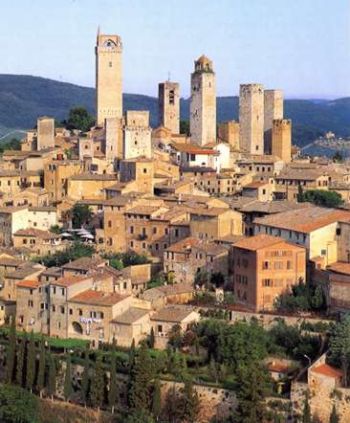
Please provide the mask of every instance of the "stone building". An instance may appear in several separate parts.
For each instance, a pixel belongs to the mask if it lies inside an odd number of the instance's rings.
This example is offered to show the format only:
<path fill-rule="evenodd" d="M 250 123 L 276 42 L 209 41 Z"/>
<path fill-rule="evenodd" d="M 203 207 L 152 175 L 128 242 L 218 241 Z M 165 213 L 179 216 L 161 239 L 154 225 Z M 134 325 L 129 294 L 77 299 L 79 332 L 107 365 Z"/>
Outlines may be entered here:
<path fill-rule="evenodd" d="M 232 148 L 236 150 L 238 150 L 240 146 L 239 139 L 239 135 L 240 131 L 239 127 L 239 123 L 233 120 L 231 121 L 223 122 L 218 125 L 218 137 L 219 141 L 221 141 L 229 143 Z"/>
<path fill-rule="evenodd" d="M 174 82 L 167 81 L 159 84 L 158 89 L 159 113 L 159 124 L 164 127 L 170 129 L 172 133 L 177 134 L 180 132 L 180 103 L 179 84 Z"/>
<path fill-rule="evenodd" d="M 283 90 L 265 90 L 264 93 L 264 150 L 266 154 L 271 154 L 272 150 L 272 144 L 271 146 L 272 139 L 272 135 L 273 121 L 276 119 L 283 119 L 283 100 Z"/>
<path fill-rule="evenodd" d="M 151 128 L 149 125 L 149 111 L 127 111 L 125 117 L 125 122 L 123 138 L 123 159 L 131 159 L 139 157 L 152 158 Z"/>
<path fill-rule="evenodd" d="M 306 271 L 306 252 L 305 248 L 286 242 L 284 239 L 263 234 L 243 239 L 235 243 L 233 247 L 233 261 L 234 291 L 237 301 L 256 311 L 267 310 L 273 309 L 274 302 L 279 295 L 289 290 L 293 285 L 297 284 L 301 281 L 305 281 Z"/>
<path fill-rule="evenodd" d="M 285 163 L 289 163 L 291 161 L 292 135 L 292 129 L 291 120 L 287 119 L 275 119 L 273 122 L 272 134 L 271 145 L 271 149 L 272 155 L 276 156 L 283 160 Z"/>
<path fill-rule="evenodd" d="M 48 116 L 44 116 L 37 119 L 37 150 L 40 150 L 53 147 L 55 146 L 55 125 L 54 118 L 46 117 Z"/>
<path fill-rule="evenodd" d="M 114 117 L 121 118 L 123 112 L 122 89 L 122 43 L 121 38 L 117 35 L 105 35 L 98 32 L 97 37 L 97 42 L 95 50 L 96 58 L 96 99 L 97 121 L 97 125 L 102 126 L 105 124 L 105 119 Z"/>
<path fill-rule="evenodd" d="M 153 194 L 154 161 L 146 158 L 139 158 L 137 159 L 122 160 L 120 163 L 120 182 L 124 183 L 125 182 L 135 181 L 137 185 L 137 191 L 144 193 Z"/>
<path fill-rule="evenodd" d="M 264 153 L 264 90 L 263 85 L 259 84 L 240 84 L 239 109 L 240 141 L 240 145 L 242 150 L 252 154 L 261 155 Z"/>
<path fill-rule="evenodd" d="M 191 75 L 191 89 L 190 112 L 190 130 L 191 140 L 199 145 L 203 145 L 216 142 L 216 79 L 213 67 L 212 61 L 203 55 L 195 62 L 195 67 L 194 71 Z"/>
<path fill-rule="evenodd" d="M 105 123 L 105 157 L 107 161 L 114 163 L 117 159 L 121 159 L 123 156 L 123 123 L 121 118 L 114 117 L 112 118 L 106 118 Z"/>

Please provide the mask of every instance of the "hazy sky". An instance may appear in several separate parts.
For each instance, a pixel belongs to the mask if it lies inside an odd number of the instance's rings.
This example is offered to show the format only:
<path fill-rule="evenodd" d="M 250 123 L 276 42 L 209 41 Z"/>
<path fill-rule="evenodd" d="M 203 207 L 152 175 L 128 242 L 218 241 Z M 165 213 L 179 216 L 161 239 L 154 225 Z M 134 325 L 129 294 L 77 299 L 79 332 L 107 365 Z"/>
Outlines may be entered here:
<path fill-rule="evenodd" d="M 194 59 L 204 53 L 213 60 L 217 78 L 217 95 L 234 95 L 238 93 L 240 83 L 260 82 L 269 88 L 283 88 L 287 97 L 314 98 L 350 96 L 350 0 L 128 0 L 1 0 L 1 11 L 0 50 L 2 54 L 0 65 L 0 73 L 31 74 L 89 86 L 94 86 L 94 49 L 97 26 L 101 25 L 101 32 L 121 34 L 124 46 L 123 60 L 124 92 L 156 95 L 158 82 L 167 79 L 170 70 L 172 80 L 180 82 L 182 96 L 187 97 L 189 93 L 189 81 Z"/>

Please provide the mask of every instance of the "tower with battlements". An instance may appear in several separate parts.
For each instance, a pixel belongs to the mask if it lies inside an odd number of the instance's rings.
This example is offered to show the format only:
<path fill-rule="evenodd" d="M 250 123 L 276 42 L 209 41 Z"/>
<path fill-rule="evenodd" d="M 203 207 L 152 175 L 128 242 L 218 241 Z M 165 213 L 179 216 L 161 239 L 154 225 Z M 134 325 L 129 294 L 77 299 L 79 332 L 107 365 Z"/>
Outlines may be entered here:
<path fill-rule="evenodd" d="M 272 148 L 272 135 L 273 121 L 276 119 L 283 119 L 283 90 L 265 90 L 264 93 L 264 150 L 266 154 L 271 154 Z"/>
<path fill-rule="evenodd" d="M 170 129 L 173 134 L 178 134 L 180 130 L 180 105 L 179 84 L 174 82 L 167 81 L 159 84 L 158 89 L 159 113 L 159 121 L 160 125 Z"/>
<path fill-rule="evenodd" d="M 191 140 L 199 145 L 203 145 L 216 142 L 216 79 L 213 67 L 212 61 L 203 55 L 199 59 L 195 61 L 195 67 L 194 71 L 191 75 L 191 88 L 190 111 L 190 130 Z"/>
<path fill-rule="evenodd" d="M 292 133 L 292 125 L 291 120 L 287 119 L 276 119 L 273 121 L 272 136 L 272 155 L 276 156 L 283 160 L 284 162 L 289 163 L 291 160 Z"/>
<path fill-rule="evenodd" d="M 97 41 L 95 50 L 96 58 L 96 105 L 97 117 L 96 124 L 103 127 L 106 118 L 122 118 L 123 113 L 122 88 L 122 45 L 121 38 L 117 35 L 105 35 L 98 32 L 97 37 Z"/>

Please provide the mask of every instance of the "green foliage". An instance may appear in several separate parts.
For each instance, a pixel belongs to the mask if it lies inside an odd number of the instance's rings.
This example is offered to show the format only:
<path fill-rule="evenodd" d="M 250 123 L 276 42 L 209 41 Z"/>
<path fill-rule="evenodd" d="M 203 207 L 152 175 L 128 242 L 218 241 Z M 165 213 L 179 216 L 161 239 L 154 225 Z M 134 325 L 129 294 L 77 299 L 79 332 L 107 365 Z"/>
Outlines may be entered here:
<path fill-rule="evenodd" d="M 136 357 L 131 376 L 131 384 L 129 394 L 129 401 L 131 409 L 145 412 L 145 413 L 149 412 L 151 404 L 151 394 L 152 382 L 154 374 L 152 362 L 147 348 L 145 343 L 143 343 L 140 348 Z"/>
<path fill-rule="evenodd" d="M 150 348 L 154 348 L 155 342 L 155 336 L 153 327 L 152 325 L 149 337 L 148 342 Z"/>
<path fill-rule="evenodd" d="M 105 371 L 104 371 L 101 358 L 98 358 L 96 363 L 94 375 L 93 383 L 91 383 L 90 396 L 90 400 L 93 407 L 97 408 L 101 408 L 104 402 L 105 397 L 106 379 Z"/>
<path fill-rule="evenodd" d="M 60 267 L 70 261 L 72 261 L 82 257 L 90 257 L 94 254 L 95 250 L 92 245 L 87 245 L 83 243 L 79 242 L 74 242 L 74 244 L 69 248 L 67 250 L 58 252 L 54 254 L 41 257 L 35 258 L 35 261 L 41 263 L 47 267 L 51 267 L 55 266 Z"/>
<path fill-rule="evenodd" d="M 116 358 L 115 351 L 113 351 L 112 354 L 111 358 L 110 377 L 110 381 L 108 395 L 108 404 L 111 409 L 112 413 L 114 413 L 115 406 L 117 402 L 118 396 L 117 372 L 116 365 Z"/>
<path fill-rule="evenodd" d="M 39 412 L 38 401 L 36 397 L 25 390 L 19 387 L 11 385 L 0 385 L 0 421 L 3 423 L 39 423 Z"/>
<path fill-rule="evenodd" d="M 84 132 L 85 132 L 89 131 L 92 126 L 94 126 L 95 122 L 94 117 L 88 113 L 88 111 L 83 107 L 75 107 L 75 108 L 70 109 L 68 119 L 66 124 L 68 129 L 78 129 Z"/>
<path fill-rule="evenodd" d="M 152 414 L 156 420 L 158 420 L 160 416 L 161 410 L 161 389 L 159 379 L 156 379 L 154 385 L 153 389 L 152 406 Z"/>
<path fill-rule="evenodd" d="M 190 380 L 186 380 L 184 385 L 182 399 L 182 403 L 181 401 L 182 407 L 182 421 L 190 423 L 195 422 L 199 411 L 199 398 L 196 392 L 193 388 L 193 384 Z"/>
<path fill-rule="evenodd" d="M 340 423 L 340 418 L 337 412 L 335 404 L 333 404 L 332 411 L 330 416 L 329 423 Z"/>
<path fill-rule="evenodd" d="M 127 418 L 124 420 L 122 421 L 126 423 L 155 423 L 155 421 L 152 416 L 148 415 L 150 414 L 143 411 L 135 410 L 130 414 L 128 414 Z"/>
<path fill-rule="evenodd" d="M 15 320 L 13 317 L 11 324 L 9 335 L 9 343 L 6 354 L 6 374 L 5 378 L 7 383 L 11 383 L 13 379 L 14 375 L 16 354 L 16 335 Z"/>
<path fill-rule="evenodd" d="M 20 341 L 17 355 L 16 366 L 16 383 L 20 386 L 24 387 L 25 386 L 24 382 L 24 372 L 26 356 L 26 348 L 27 340 L 26 333 L 25 335 Z"/>
<path fill-rule="evenodd" d="M 52 225 L 49 230 L 50 230 L 50 232 L 57 234 L 61 234 L 62 230 L 61 232 L 61 227 L 58 225 Z"/>
<path fill-rule="evenodd" d="M 155 277 L 148 282 L 147 287 L 149 289 L 157 287 L 162 286 L 164 285 L 166 281 L 163 275 L 161 274 Z"/>
<path fill-rule="evenodd" d="M 344 158 L 341 152 L 340 151 L 336 151 L 336 152 L 333 156 L 332 158 L 334 163 L 340 163 L 344 161 Z"/>
<path fill-rule="evenodd" d="M 321 285 L 313 286 L 307 283 L 301 281 L 297 284 L 292 286 L 291 292 L 289 292 L 282 294 L 276 299 L 275 303 L 275 307 L 278 311 L 295 313 L 295 312 L 316 310 L 315 311 L 325 310 L 326 306 L 326 302 L 324 293 Z"/>
<path fill-rule="evenodd" d="M 88 348 L 86 348 L 84 354 L 84 367 L 82 375 L 81 386 L 81 393 L 84 404 L 86 404 L 89 397 L 90 391 L 90 384 L 89 371 L 90 363 L 89 356 L 89 352 Z"/>
<path fill-rule="evenodd" d="M 73 391 L 72 383 L 71 366 L 71 359 L 70 355 L 68 355 L 66 361 L 66 368 L 64 382 L 64 397 L 66 401 L 69 401 Z"/>
<path fill-rule="evenodd" d="M 50 397 L 54 397 L 56 390 L 56 362 L 54 357 L 51 353 L 49 356 L 49 364 L 48 377 L 47 392 Z"/>
<path fill-rule="evenodd" d="M 349 378 L 350 352 L 350 315 L 345 315 L 340 322 L 335 325 L 330 338 L 330 359 L 333 363 L 337 365 L 341 365 L 343 372 L 343 382 L 345 386 L 348 386 Z"/>
<path fill-rule="evenodd" d="M 305 396 L 304 403 L 303 411 L 302 416 L 302 423 L 312 423 L 311 411 L 309 403 L 309 396 L 308 391 Z"/>
<path fill-rule="evenodd" d="M 21 145 L 20 140 L 16 138 L 13 138 L 9 141 L 0 143 L 0 154 L 1 154 L 6 150 L 21 150 Z"/>
<path fill-rule="evenodd" d="M 78 229 L 90 223 L 92 216 L 92 212 L 89 206 L 85 204 L 76 204 L 73 206 L 72 213 L 72 220 L 73 228 Z"/>
<path fill-rule="evenodd" d="M 218 288 L 223 286 L 225 282 L 225 280 L 224 275 L 220 272 L 215 272 L 211 274 L 210 279 L 211 284 Z"/>
<path fill-rule="evenodd" d="M 180 120 L 180 134 L 184 134 L 188 136 L 190 135 L 190 125 L 188 120 Z"/>
<path fill-rule="evenodd" d="M 35 333 L 31 332 L 29 340 L 27 357 L 26 368 L 26 388 L 32 391 L 32 390 L 34 386 L 35 377 L 36 363 L 36 354 L 35 343 L 34 334 Z"/>
<path fill-rule="evenodd" d="M 140 255 L 136 253 L 132 252 L 128 252 L 126 253 L 119 253 L 105 254 L 104 253 L 103 258 L 108 259 L 111 266 L 119 270 L 123 269 L 125 267 L 142 264 L 146 264 L 149 263 L 149 259 L 144 255 Z"/>
<path fill-rule="evenodd" d="M 169 340 L 168 341 L 169 345 L 171 345 L 174 349 L 178 349 L 181 347 L 182 341 L 183 336 L 182 333 L 181 325 L 177 324 L 175 324 L 171 329 L 168 335 Z"/>
<path fill-rule="evenodd" d="M 242 364 L 237 369 L 237 379 L 238 385 L 237 394 L 238 406 L 234 413 L 234 421 L 237 423 L 261 423 L 265 422 L 267 411 L 265 401 L 266 396 L 270 394 L 271 390 L 271 382 L 269 374 L 266 368 L 262 366 L 260 362 L 250 362 L 252 363 Z"/>
<path fill-rule="evenodd" d="M 314 204 L 319 206 L 332 208 L 336 208 L 342 205 L 344 201 L 343 200 L 340 194 L 334 191 L 319 190 L 315 189 L 316 190 L 309 190 L 302 193 L 303 194 L 298 193 L 298 202 L 310 202 Z"/>

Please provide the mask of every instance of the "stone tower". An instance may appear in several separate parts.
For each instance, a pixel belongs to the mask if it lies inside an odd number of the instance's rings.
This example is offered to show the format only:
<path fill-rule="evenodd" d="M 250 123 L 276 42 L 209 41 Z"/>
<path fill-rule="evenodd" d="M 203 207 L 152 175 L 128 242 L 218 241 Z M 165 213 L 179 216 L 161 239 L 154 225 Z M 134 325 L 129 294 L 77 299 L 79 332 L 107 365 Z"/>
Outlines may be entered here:
<path fill-rule="evenodd" d="M 272 145 L 271 144 L 272 138 L 272 134 L 273 120 L 278 119 L 283 119 L 283 90 L 265 90 L 264 93 L 264 150 L 266 154 L 271 154 Z"/>
<path fill-rule="evenodd" d="M 242 150 L 252 154 L 260 155 L 264 153 L 264 92 L 263 85 L 259 84 L 244 84 L 240 86 L 239 107 L 240 142 L 240 146 Z"/>
<path fill-rule="evenodd" d="M 125 115 L 125 123 L 123 131 L 123 159 L 133 159 L 139 157 L 148 158 L 152 158 L 151 128 L 149 124 L 149 111 L 134 111 L 128 110 Z"/>
<path fill-rule="evenodd" d="M 55 123 L 54 118 L 45 116 L 37 118 L 37 150 L 41 150 L 46 148 L 50 148 L 55 146 Z"/>
<path fill-rule="evenodd" d="M 239 123 L 233 120 L 231 121 L 223 122 L 218 125 L 218 141 L 223 141 L 229 143 L 232 148 L 236 150 L 240 149 L 239 148 Z"/>
<path fill-rule="evenodd" d="M 121 38 L 117 35 L 105 35 L 98 32 L 97 37 L 97 42 L 95 50 L 96 58 L 96 101 L 97 119 L 96 124 L 103 127 L 106 118 L 116 117 L 121 118 L 123 113 L 122 108 L 122 45 Z"/>
<path fill-rule="evenodd" d="M 276 119 L 273 121 L 272 136 L 272 154 L 278 157 L 288 164 L 291 160 L 292 132 L 292 125 L 291 120 L 287 119 Z"/>
<path fill-rule="evenodd" d="M 123 156 L 123 119 L 119 118 L 105 118 L 105 152 L 106 160 L 110 162 L 114 162 L 118 159 L 121 159 Z"/>
<path fill-rule="evenodd" d="M 159 83 L 158 90 L 159 112 L 159 119 L 160 125 L 170 129 L 173 134 L 178 134 L 180 130 L 180 103 L 179 88 L 179 84 L 174 82 L 167 81 L 163 83 Z"/>
<path fill-rule="evenodd" d="M 190 112 L 190 130 L 191 140 L 199 145 L 203 145 L 216 142 L 216 80 L 213 68 L 212 61 L 205 56 L 201 56 L 195 63 L 195 67 L 194 71 L 191 75 L 191 89 Z"/>

